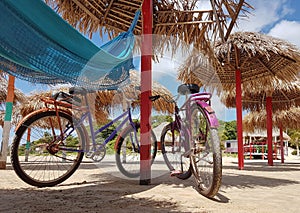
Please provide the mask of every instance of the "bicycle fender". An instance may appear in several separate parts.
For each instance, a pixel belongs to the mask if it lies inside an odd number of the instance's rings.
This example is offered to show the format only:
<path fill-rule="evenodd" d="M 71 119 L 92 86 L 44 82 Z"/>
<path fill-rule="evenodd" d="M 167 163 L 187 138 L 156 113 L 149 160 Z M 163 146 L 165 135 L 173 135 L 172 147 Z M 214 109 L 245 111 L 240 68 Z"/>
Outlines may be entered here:
<path fill-rule="evenodd" d="M 21 125 L 23 123 L 30 117 L 35 116 L 37 114 L 48 111 L 55 111 L 54 109 L 48 108 L 41 108 L 43 109 L 39 109 L 32 112 L 28 114 L 24 117 L 22 118 L 20 122 L 18 122 L 18 124 L 15 129 L 15 133 Z M 60 109 L 60 111 L 62 111 L 66 113 L 71 115 L 72 117 L 72 113 L 68 110 Z"/>
<path fill-rule="evenodd" d="M 115 151 L 118 149 L 118 146 L 120 138 L 123 136 L 124 132 L 125 132 L 128 130 L 126 129 L 130 127 L 128 126 L 124 128 L 117 137 L 114 147 Z M 140 128 L 140 124 L 135 122 L 135 127 L 136 129 Z"/>
<path fill-rule="evenodd" d="M 208 103 L 202 101 L 198 101 L 197 104 L 201 106 L 202 109 L 204 109 L 204 111 L 206 114 L 209 121 L 211 127 L 213 128 L 217 128 L 219 125 L 219 123 L 214 110 L 212 108 Z"/>

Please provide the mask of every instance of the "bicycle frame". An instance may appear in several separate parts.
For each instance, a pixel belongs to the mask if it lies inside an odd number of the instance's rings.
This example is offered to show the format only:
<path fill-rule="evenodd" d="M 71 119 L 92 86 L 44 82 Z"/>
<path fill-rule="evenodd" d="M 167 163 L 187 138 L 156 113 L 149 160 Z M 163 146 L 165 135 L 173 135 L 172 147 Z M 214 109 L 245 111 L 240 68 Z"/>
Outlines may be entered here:
<path fill-rule="evenodd" d="M 126 111 L 125 111 L 120 115 L 116 118 L 115 118 L 111 121 L 102 127 L 101 127 L 97 130 L 94 131 L 94 129 L 92 121 L 92 117 L 89 109 L 90 109 L 87 99 L 87 97 L 85 94 L 85 101 L 87 109 L 88 109 L 87 112 L 82 115 L 78 124 L 76 125 L 80 125 L 88 116 L 88 119 L 90 130 L 92 140 L 93 150 L 94 151 L 96 151 L 96 136 L 103 131 L 114 124 L 115 123 L 123 118 L 125 118 L 123 120 L 109 136 L 105 140 L 102 144 L 105 146 L 106 144 L 116 136 L 117 132 L 121 130 L 124 125 L 129 121 L 130 125 L 135 129 L 135 138 L 137 137 L 136 135 L 136 131 L 135 124 L 132 119 L 131 109 L 129 106 Z"/>
<path fill-rule="evenodd" d="M 188 118 L 189 116 L 190 108 L 192 104 L 192 103 L 196 103 L 198 105 L 203 109 L 206 114 L 208 119 L 209 119 L 209 123 L 211 127 L 216 128 L 219 126 L 218 120 L 215 114 L 215 112 L 210 105 L 210 101 L 211 95 L 210 93 L 194 93 L 196 94 L 191 94 L 189 97 L 181 107 L 176 109 L 175 110 L 175 115 L 177 114 L 178 116 L 179 111 L 186 111 L 187 115 Z"/>
<path fill-rule="evenodd" d="M 31 116 L 42 112 L 51 110 L 55 111 L 58 119 L 59 128 L 61 132 L 59 138 L 54 138 L 53 142 L 58 141 L 57 146 L 63 141 L 70 135 L 72 134 L 75 129 L 81 126 L 83 122 L 87 119 L 90 129 L 90 133 L 92 142 L 93 150 L 91 151 L 97 151 L 96 136 L 103 131 L 111 126 L 118 121 L 124 118 L 122 121 L 109 136 L 105 140 L 102 144 L 104 146 L 111 140 L 116 136 L 117 132 L 121 130 L 128 121 L 134 129 L 134 136 L 137 140 L 136 125 L 132 119 L 131 108 L 129 107 L 120 115 L 108 123 L 96 130 L 94 130 L 92 117 L 86 95 L 84 95 L 86 105 L 80 107 L 75 105 L 55 100 L 51 98 L 44 98 L 40 99 L 45 103 L 45 108 L 40 109 L 33 112 L 29 114 L 21 120 L 24 120 Z M 74 128 L 70 131 L 69 131 L 71 127 L 67 128 L 63 130 L 61 126 L 59 111 L 66 113 L 72 116 L 73 114 L 69 109 L 71 109 L 79 111 L 83 111 L 83 113 L 80 117 L 76 123 L 74 123 Z M 85 149 L 81 150 L 59 147 L 60 150 L 80 152 L 88 152 L 90 147 L 89 140 L 87 140 L 87 144 L 85 144 Z M 52 132 L 54 127 L 51 125 Z M 54 108 L 48 106 L 50 105 L 54 106 Z M 64 107 L 59 109 L 59 106 Z M 68 108 L 64 110 L 63 108 Z"/>
<path fill-rule="evenodd" d="M 175 130 L 177 129 L 179 130 L 181 129 L 181 125 L 186 125 L 181 118 L 179 114 L 180 111 L 185 111 L 186 113 L 186 117 L 188 120 L 188 126 L 190 123 L 191 115 L 189 114 L 191 110 L 190 110 L 192 103 L 195 103 L 202 108 L 208 118 L 209 124 L 212 128 L 216 128 L 220 125 L 214 111 L 210 105 L 210 101 L 211 95 L 210 93 L 194 93 L 196 94 L 191 94 L 188 98 L 180 108 L 175 103 L 175 119 L 172 123 L 172 129 Z M 186 128 L 188 135 L 189 139 L 191 136 L 190 128 L 189 126 Z M 188 152 L 183 155 L 186 157 L 190 154 L 190 150 Z M 173 130 L 171 134 L 175 134 Z"/>

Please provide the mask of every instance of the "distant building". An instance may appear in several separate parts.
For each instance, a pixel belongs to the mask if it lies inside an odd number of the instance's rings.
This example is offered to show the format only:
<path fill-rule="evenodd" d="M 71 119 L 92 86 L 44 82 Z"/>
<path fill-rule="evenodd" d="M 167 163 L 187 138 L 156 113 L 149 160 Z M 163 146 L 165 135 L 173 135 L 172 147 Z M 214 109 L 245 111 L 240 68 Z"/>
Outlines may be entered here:
<path fill-rule="evenodd" d="M 225 143 L 225 152 L 228 153 L 238 153 L 238 145 L 237 140 L 226 140 Z"/>

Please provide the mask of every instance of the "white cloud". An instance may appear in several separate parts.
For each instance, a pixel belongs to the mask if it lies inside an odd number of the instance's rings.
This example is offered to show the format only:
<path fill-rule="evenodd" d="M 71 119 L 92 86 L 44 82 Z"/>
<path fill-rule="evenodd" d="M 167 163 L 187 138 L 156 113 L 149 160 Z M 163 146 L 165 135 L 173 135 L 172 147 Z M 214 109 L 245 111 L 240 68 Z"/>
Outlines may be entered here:
<path fill-rule="evenodd" d="M 299 49 L 300 47 L 300 41 L 299 37 L 300 33 L 300 22 L 294 21 L 292 21 L 282 20 L 272 28 L 268 34 L 272 36 L 280 38 L 290 42 L 293 44 L 298 46 Z"/>
<path fill-rule="evenodd" d="M 196 5 L 196 10 L 207 10 L 212 9 L 211 2 L 210 0 L 201 0 L 203 1 L 198 1 Z"/>
<path fill-rule="evenodd" d="M 287 0 L 271 0 L 273 1 L 265 0 L 258 0 L 260 1 L 253 0 L 249 0 L 248 3 L 255 8 L 254 10 L 250 11 L 251 13 L 248 18 L 245 18 L 238 21 L 238 28 L 235 28 L 234 31 L 251 31 L 258 32 L 263 30 L 264 28 L 272 25 L 278 21 L 286 15 L 289 14 L 293 13 L 294 10 L 290 8 L 285 5 L 286 1 Z"/>

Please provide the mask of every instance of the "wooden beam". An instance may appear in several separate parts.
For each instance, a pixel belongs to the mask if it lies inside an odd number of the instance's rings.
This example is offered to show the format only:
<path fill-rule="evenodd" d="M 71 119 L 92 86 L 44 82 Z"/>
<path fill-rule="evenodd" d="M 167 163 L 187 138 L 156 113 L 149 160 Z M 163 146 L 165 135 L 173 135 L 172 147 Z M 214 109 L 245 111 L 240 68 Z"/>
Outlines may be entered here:
<path fill-rule="evenodd" d="M 106 9 L 106 11 L 100 24 L 100 25 L 104 25 L 103 24 L 109 12 L 114 0 L 111 0 L 110 4 L 109 5 Z"/>
<path fill-rule="evenodd" d="M 228 28 L 227 27 L 227 31 L 225 37 L 224 36 L 225 41 L 227 40 L 234 26 L 235 23 L 236 25 L 236 21 L 238 17 L 240 11 L 244 3 L 244 0 L 240 0 L 239 4 L 238 5 L 237 10 L 235 12 L 234 16 L 231 21 Z"/>

